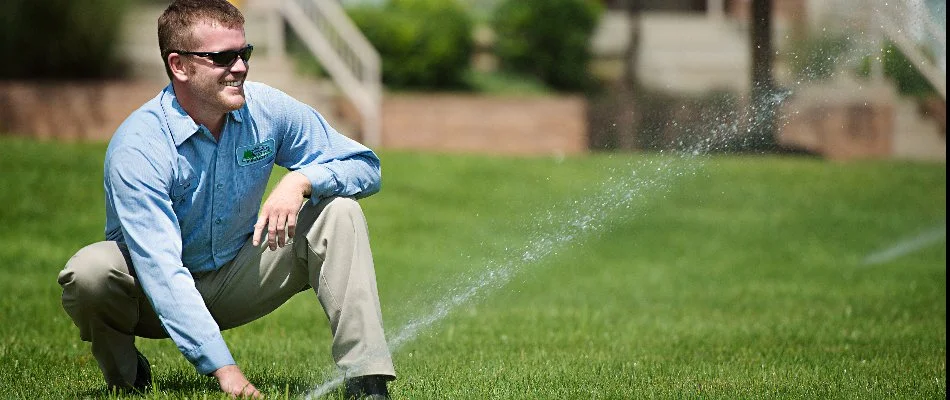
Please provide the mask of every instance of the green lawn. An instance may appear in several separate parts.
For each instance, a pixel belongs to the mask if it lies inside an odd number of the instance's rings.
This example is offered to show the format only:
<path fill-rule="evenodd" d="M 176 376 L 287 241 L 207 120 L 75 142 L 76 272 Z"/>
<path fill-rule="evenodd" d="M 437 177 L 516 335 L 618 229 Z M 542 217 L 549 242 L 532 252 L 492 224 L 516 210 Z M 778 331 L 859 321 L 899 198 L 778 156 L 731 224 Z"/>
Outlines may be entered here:
<path fill-rule="evenodd" d="M 384 175 L 383 192 L 361 201 L 369 220 L 387 332 L 392 342 L 399 379 L 391 386 L 394 399 L 508 399 L 753 398 L 944 399 L 946 394 L 946 164 L 876 161 L 837 163 L 808 158 L 714 156 L 682 159 L 648 155 L 518 158 L 440 155 L 381 151 Z M 103 208 L 101 170 L 105 145 L 38 142 L 0 136 L 4 156 L 0 158 L 0 369 L 0 398 L 108 398 L 94 359 L 59 304 L 58 271 L 75 250 L 102 237 Z M 313 293 L 303 293 L 270 316 L 225 334 L 235 356 L 255 385 L 273 397 L 300 398 L 333 377 L 327 324 Z M 157 390 L 146 398 L 220 398 L 213 379 L 197 375 L 168 340 L 139 340 L 138 347 L 151 359 Z"/>

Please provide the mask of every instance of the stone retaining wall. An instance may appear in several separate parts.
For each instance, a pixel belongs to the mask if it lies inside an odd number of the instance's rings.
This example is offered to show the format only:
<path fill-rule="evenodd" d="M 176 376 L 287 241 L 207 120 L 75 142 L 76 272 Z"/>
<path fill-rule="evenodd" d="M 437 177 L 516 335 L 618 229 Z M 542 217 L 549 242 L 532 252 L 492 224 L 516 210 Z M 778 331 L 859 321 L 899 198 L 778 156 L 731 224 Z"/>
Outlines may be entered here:
<path fill-rule="evenodd" d="M 50 139 L 79 140 L 108 140 L 116 129 L 130 113 L 157 94 L 165 86 L 161 83 L 116 81 L 112 82 L 44 82 L 40 83 L 0 82 L 0 132 Z"/>
<path fill-rule="evenodd" d="M 806 150 L 834 160 L 844 160 L 860 158 L 888 158 L 894 154 L 894 104 L 896 95 L 891 87 L 880 85 L 869 85 L 860 89 L 850 89 L 829 83 L 824 85 L 802 86 L 784 105 L 781 114 L 785 117 L 777 138 L 778 142 L 785 146 Z"/>
<path fill-rule="evenodd" d="M 439 95 L 418 94 L 414 95 L 386 95 L 383 106 L 383 127 L 382 148 L 454 152 L 473 152 L 503 154 L 571 154 L 587 151 L 586 100 L 578 96 L 558 96 L 504 97 L 451 94 Z M 164 85 L 150 82 L 115 81 L 80 83 L 34 83 L 0 82 L 0 134 L 13 134 L 49 139 L 107 141 L 128 115 L 159 92 Z"/>
<path fill-rule="evenodd" d="M 487 96 L 456 94 L 387 94 L 383 105 L 382 148 L 430 151 L 520 155 L 561 155 L 587 152 L 589 148 L 588 103 L 582 96 Z M 0 81 L 0 133 L 37 137 L 44 139 L 106 141 L 129 114 L 158 93 L 163 87 L 162 83 L 125 81 L 74 83 L 25 83 Z M 895 114 L 892 93 L 881 89 L 845 90 L 834 87 L 817 87 L 810 90 L 799 90 L 781 111 L 783 122 L 777 138 L 782 145 L 812 152 L 830 159 L 881 158 L 895 157 Z M 353 110 L 320 110 L 345 119 Z M 941 134 L 938 146 L 945 149 L 945 134 Z M 915 139 L 900 131 L 905 141 Z M 912 153 L 903 157 L 914 158 Z"/>
<path fill-rule="evenodd" d="M 586 100 L 579 96 L 534 97 L 484 96 L 442 94 L 388 95 L 384 101 L 383 114 L 383 148 L 411 149 L 453 152 L 472 152 L 502 154 L 573 154 L 586 152 L 588 148 L 588 136 L 586 118 Z"/>
<path fill-rule="evenodd" d="M 778 141 L 785 146 L 807 150 L 833 160 L 845 160 L 861 158 L 888 158 L 894 154 L 893 134 L 894 116 L 893 107 L 887 104 L 871 103 L 812 105 L 794 114 L 780 131 Z"/>

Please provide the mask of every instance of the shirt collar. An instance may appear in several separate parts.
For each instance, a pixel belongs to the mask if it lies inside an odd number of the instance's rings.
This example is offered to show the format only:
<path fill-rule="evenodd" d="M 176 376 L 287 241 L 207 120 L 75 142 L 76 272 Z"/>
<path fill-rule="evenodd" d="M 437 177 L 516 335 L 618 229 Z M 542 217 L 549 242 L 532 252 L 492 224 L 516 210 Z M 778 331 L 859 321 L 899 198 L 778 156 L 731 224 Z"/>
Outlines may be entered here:
<path fill-rule="evenodd" d="M 181 106 L 176 97 L 172 84 L 170 84 L 162 91 L 161 106 L 165 114 L 170 132 L 176 146 L 179 146 L 191 136 L 200 131 L 199 127 Z M 242 110 L 246 107 L 246 103 L 241 109 L 235 110 L 228 113 L 231 119 L 239 123 L 243 122 Z"/>

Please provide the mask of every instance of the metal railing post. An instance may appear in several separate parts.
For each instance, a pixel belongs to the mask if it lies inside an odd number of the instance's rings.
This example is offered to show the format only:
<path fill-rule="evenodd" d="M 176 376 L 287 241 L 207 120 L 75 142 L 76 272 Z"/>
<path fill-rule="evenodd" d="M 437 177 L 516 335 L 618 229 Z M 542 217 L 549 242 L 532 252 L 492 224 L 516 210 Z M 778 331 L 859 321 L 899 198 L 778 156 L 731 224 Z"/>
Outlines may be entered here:
<path fill-rule="evenodd" d="M 351 101 L 361 115 L 362 131 L 362 141 L 369 146 L 378 146 L 381 141 L 381 105 L 382 92 L 380 58 L 378 53 L 350 19 L 340 5 L 333 0 L 283 0 L 280 9 L 281 16 L 299 35 L 306 46 L 322 64 L 346 97 Z"/>

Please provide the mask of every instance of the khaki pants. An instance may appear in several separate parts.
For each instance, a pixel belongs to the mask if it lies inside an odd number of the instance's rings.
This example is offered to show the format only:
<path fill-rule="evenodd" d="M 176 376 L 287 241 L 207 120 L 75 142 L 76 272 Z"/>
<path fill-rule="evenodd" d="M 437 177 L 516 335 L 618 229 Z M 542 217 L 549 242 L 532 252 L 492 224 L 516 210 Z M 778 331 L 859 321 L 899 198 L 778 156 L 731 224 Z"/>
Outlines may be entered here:
<path fill-rule="evenodd" d="M 374 374 L 396 376 L 384 335 L 374 269 L 365 219 L 358 203 L 353 198 L 328 198 L 317 205 L 307 202 L 298 215 L 297 235 L 292 243 L 271 252 L 265 245 L 253 246 L 249 238 L 234 260 L 216 271 L 193 274 L 195 284 L 210 312 L 222 330 L 242 325 L 268 314 L 299 292 L 313 287 L 329 321 L 332 335 L 332 356 L 347 377 Z M 134 337 L 168 338 L 138 281 L 125 244 L 107 241 L 88 245 L 71 258 L 57 279 L 63 290 L 63 306 L 78 327 L 82 340 L 91 342 L 93 353 L 109 386 L 128 386 L 134 381 L 137 364 L 134 343 Z"/>

